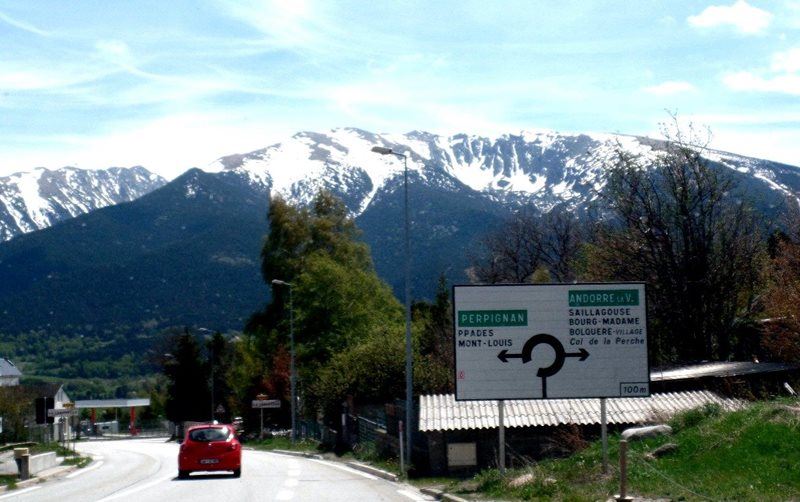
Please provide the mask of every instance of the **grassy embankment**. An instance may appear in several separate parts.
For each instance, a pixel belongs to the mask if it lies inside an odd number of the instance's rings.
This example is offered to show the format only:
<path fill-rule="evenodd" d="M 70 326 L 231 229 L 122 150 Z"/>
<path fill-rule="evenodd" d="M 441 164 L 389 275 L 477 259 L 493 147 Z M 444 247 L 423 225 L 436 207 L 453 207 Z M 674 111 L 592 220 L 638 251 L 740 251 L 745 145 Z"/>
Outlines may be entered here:
<path fill-rule="evenodd" d="M 675 432 L 672 436 L 629 442 L 629 494 L 645 497 L 686 500 L 800 500 L 800 405 L 795 400 L 766 403 L 756 403 L 741 411 L 726 413 L 712 406 L 678 415 L 670 423 Z M 605 500 L 618 491 L 618 468 L 619 436 L 615 435 L 609 439 L 609 452 L 612 464 L 609 476 L 603 476 L 600 443 L 594 443 L 588 448 L 565 459 L 549 460 L 521 469 L 509 471 L 504 478 L 496 470 L 487 470 L 465 482 L 437 480 L 449 491 L 470 498 L 487 498 L 509 500 Z M 646 457 L 649 452 L 666 443 L 676 443 L 677 449 L 668 455 L 655 459 Z"/>

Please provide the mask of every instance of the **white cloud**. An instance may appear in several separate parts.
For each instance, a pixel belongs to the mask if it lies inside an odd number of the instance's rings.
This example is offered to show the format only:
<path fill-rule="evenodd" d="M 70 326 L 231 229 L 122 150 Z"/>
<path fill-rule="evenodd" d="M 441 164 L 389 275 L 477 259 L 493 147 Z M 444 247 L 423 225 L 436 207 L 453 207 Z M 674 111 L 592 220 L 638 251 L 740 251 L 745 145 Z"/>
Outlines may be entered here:
<path fill-rule="evenodd" d="M 776 72 L 796 73 L 800 71 L 800 47 L 796 47 L 786 51 L 777 53 L 773 55 L 772 60 L 771 69 Z"/>
<path fill-rule="evenodd" d="M 50 147 L 13 151 L 12 147 L 0 152 L 0 171 L 16 172 L 30 169 L 36 166 L 56 168 L 68 165 L 90 169 L 99 169 L 114 166 L 126 166 L 141 165 L 169 179 L 174 178 L 192 167 L 204 168 L 221 156 L 252 151 L 272 143 L 288 135 L 290 131 L 265 123 L 255 123 L 245 120 L 239 115 L 232 117 L 222 114 L 197 112 L 165 116 L 151 121 L 134 124 L 119 124 L 110 132 L 96 136 L 80 136 L 70 135 L 52 136 L 43 141 Z M 42 138 L 37 136 L 29 139 L 42 142 Z"/>
<path fill-rule="evenodd" d="M 15 91 L 48 90 L 62 89 L 69 86 L 94 81 L 108 74 L 108 71 L 94 65 L 87 64 L 83 65 L 74 65 L 67 62 L 57 62 L 53 63 L 5 61 L 0 60 L 0 91 Z"/>
<path fill-rule="evenodd" d="M 325 5 L 321 2 L 311 6 L 307 0 L 218 0 L 218 3 L 226 14 L 259 30 L 276 49 L 306 49 L 326 51 L 338 46 L 337 41 L 344 38 L 347 34 L 342 27 L 328 21 L 326 17 Z"/>
<path fill-rule="evenodd" d="M 646 87 L 644 91 L 651 94 L 659 96 L 669 96 L 689 92 L 696 90 L 694 86 L 691 83 L 683 81 L 667 81 L 654 86 Z"/>
<path fill-rule="evenodd" d="M 778 93 L 792 95 L 800 95 L 800 47 L 795 47 L 788 50 L 775 53 L 771 59 L 770 69 L 758 72 L 748 71 L 742 71 L 725 74 L 722 79 L 725 86 L 735 91 L 749 91 Z"/>
<path fill-rule="evenodd" d="M 800 128 L 772 130 L 743 130 L 718 128 L 711 125 L 713 136 L 711 147 L 719 150 L 752 157 L 770 160 L 800 167 L 800 157 L 796 148 L 797 140 L 800 135 Z"/>
<path fill-rule="evenodd" d="M 0 12 L 0 20 L 10 25 L 27 32 L 41 36 L 46 37 L 51 36 L 51 33 L 40 29 L 30 24 L 13 18 L 2 12 Z"/>
<path fill-rule="evenodd" d="M 787 74 L 774 76 L 770 78 L 766 78 L 747 71 L 726 74 L 723 78 L 724 85 L 733 90 L 742 91 L 773 92 L 794 95 L 800 95 L 800 75 Z"/>
<path fill-rule="evenodd" d="M 130 47 L 125 42 L 117 40 L 100 40 L 95 43 L 95 47 L 100 54 L 102 56 L 111 60 L 116 60 L 122 57 L 125 61 L 131 57 Z"/>
<path fill-rule="evenodd" d="M 773 15 L 769 12 L 750 5 L 744 0 L 738 0 L 733 4 L 728 6 L 724 5 L 713 5 L 706 8 L 700 14 L 688 17 L 688 23 L 697 28 L 712 28 L 720 26 L 732 26 L 741 33 L 750 35 L 759 33 L 765 30 L 771 22 Z"/>
<path fill-rule="evenodd" d="M 767 126 L 800 124 L 800 112 L 795 112 L 787 111 L 778 113 L 767 111 L 756 113 L 721 113 L 693 114 L 682 117 L 690 122 L 700 124 L 707 124 L 713 127 L 720 126 Z"/>

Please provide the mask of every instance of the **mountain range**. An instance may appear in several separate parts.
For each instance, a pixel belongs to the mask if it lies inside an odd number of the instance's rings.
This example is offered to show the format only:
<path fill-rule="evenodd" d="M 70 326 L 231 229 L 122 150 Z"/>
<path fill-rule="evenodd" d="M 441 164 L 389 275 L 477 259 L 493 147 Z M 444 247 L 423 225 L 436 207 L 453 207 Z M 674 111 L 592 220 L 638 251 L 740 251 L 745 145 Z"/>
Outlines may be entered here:
<path fill-rule="evenodd" d="M 301 132 L 284 141 L 250 153 L 222 157 L 202 170 L 194 169 L 133 201 L 95 210 L 45 229 L 16 237 L 0 245 L 0 332 L 36 329 L 80 330 L 122 324 L 134 329 L 189 325 L 220 329 L 240 329 L 249 315 L 267 301 L 269 292 L 259 276 L 259 250 L 267 228 L 266 216 L 270 194 L 300 204 L 308 203 L 320 189 L 327 189 L 344 200 L 371 248 L 377 273 L 399 293 L 402 289 L 403 169 L 407 165 L 412 233 L 413 297 L 430 297 L 442 273 L 452 282 L 461 282 L 483 235 L 499 228 L 513 211 L 524 206 L 545 212 L 559 205 L 578 210 L 595 200 L 605 181 L 605 171 L 619 147 L 650 160 L 663 149 L 663 142 L 640 137 L 606 134 L 560 134 L 548 131 L 523 132 L 491 138 L 461 134 L 447 137 L 416 131 L 406 134 L 378 134 L 346 127 L 325 133 Z M 768 215 L 790 198 L 800 195 L 800 168 L 716 151 L 704 152 L 717 168 L 728 170 L 739 181 L 740 189 Z M 371 152 L 376 145 L 405 155 L 405 159 Z"/>
<path fill-rule="evenodd" d="M 48 227 L 58 222 L 101 208 L 136 199 L 166 184 L 166 180 L 140 166 L 129 168 L 114 167 L 102 170 L 90 170 L 67 167 L 51 170 L 42 167 L 29 172 L 21 172 L 0 178 L 0 242 L 8 240 L 18 235 Z"/>

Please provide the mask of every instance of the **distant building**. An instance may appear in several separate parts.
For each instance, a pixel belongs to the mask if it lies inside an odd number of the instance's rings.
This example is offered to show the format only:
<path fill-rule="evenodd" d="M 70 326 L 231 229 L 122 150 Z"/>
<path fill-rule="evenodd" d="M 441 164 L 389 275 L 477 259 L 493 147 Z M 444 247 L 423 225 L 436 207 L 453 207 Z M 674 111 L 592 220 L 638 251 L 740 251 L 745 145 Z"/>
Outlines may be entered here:
<path fill-rule="evenodd" d="M 761 399 L 779 395 L 786 395 L 785 386 L 789 384 L 794 386 L 800 382 L 800 364 L 783 362 L 761 362 L 749 361 L 708 362 L 668 369 L 655 369 L 650 372 L 651 392 L 676 392 L 696 390 L 709 390 L 727 397 L 750 399 Z"/>
<path fill-rule="evenodd" d="M 13 362 L 5 358 L 0 358 L 0 386 L 18 386 L 20 378 L 22 374 Z"/>

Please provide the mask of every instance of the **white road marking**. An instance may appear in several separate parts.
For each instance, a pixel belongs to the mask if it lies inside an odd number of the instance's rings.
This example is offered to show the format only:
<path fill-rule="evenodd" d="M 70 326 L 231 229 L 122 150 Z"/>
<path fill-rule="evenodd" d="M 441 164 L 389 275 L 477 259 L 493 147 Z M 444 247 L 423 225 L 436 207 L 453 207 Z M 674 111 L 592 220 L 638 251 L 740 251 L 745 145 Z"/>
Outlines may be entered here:
<path fill-rule="evenodd" d="M 163 477 L 141 485 L 135 486 L 131 488 L 104 498 L 97 502 L 105 502 L 128 496 L 134 493 L 144 490 L 168 480 L 175 478 L 173 475 L 168 475 L 170 476 Z"/>
<path fill-rule="evenodd" d="M 418 493 L 413 492 L 409 490 L 398 490 L 398 493 L 417 502 L 428 501 L 432 499 L 422 496 Z"/>
<path fill-rule="evenodd" d="M 300 475 L 300 470 L 299 468 L 297 469 L 290 469 L 287 473 L 288 476 L 293 477 L 299 477 Z"/>
<path fill-rule="evenodd" d="M 277 493 L 276 498 L 278 500 L 290 500 L 295 497 L 294 496 L 294 491 L 290 490 L 283 489 Z"/>
<path fill-rule="evenodd" d="M 292 488 L 295 487 L 299 485 L 299 479 L 289 478 L 285 480 L 284 485 L 284 486 L 288 488 Z"/>
<path fill-rule="evenodd" d="M 10 493 L 6 495 L 0 496 L 0 499 L 4 499 L 17 496 L 26 493 L 42 488 L 38 486 L 34 487 L 28 488 L 20 490 L 14 490 Z"/>
<path fill-rule="evenodd" d="M 361 476 L 368 479 L 375 480 L 379 479 L 379 478 L 371 474 L 356 470 L 346 466 L 331 462 L 324 461 L 315 459 L 310 459 L 311 461 L 319 463 L 328 466 L 332 467 L 354 474 Z"/>
<path fill-rule="evenodd" d="M 103 461 L 102 460 L 96 461 L 88 467 L 84 467 L 83 469 L 79 469 L 71 474 L 67 475 L 67 479 L 73 478 L 82 474 L 86 474 L 87 472 L 92 471 L 103 465 Z"/>

